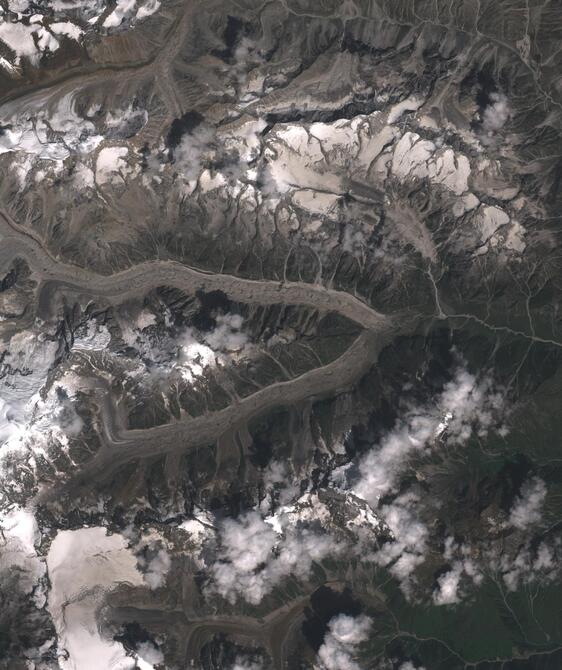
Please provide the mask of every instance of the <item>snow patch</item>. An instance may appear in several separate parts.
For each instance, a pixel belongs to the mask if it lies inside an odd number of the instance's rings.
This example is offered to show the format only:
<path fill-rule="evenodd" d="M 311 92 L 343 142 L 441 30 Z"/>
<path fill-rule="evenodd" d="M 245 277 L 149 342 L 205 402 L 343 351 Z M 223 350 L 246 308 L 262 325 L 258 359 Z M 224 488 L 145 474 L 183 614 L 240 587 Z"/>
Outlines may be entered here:
<path fill-rule="evenodd" d="M 464 155 L 456 153 L 450 148 L 439 150 L 434 142 L 423 139 L 415 132 L 406 132 L 400 139 L 394 149 L 391 169 L 393 174 L 402 179 L 415 177 L 421 179 L 427 178 L 432 182 L 443 186 L 457 195 L 461 195 L 468 190 L 468 180 L 471 171 L 469 159 Z"/>
<path fill-rule="evenodd" d="M 115 146 L 113 147 L 105 147 L 99 151 L 96 163 L 95 179 L 98 184 L 117 183 L 124 181 L 124 177 L 131 172 L 131 168 L 128 164 L 126 160 L 128 153 L 128 147 Z"/>

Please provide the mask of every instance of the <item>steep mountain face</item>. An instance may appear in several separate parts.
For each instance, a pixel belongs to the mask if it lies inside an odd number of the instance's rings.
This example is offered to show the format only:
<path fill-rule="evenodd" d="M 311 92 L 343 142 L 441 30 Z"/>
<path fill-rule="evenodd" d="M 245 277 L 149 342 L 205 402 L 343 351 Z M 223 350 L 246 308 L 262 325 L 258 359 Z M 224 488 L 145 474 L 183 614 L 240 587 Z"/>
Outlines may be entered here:
<path fill-rule="evenodd" d="M 562 12 L 554 1 L 298 0 L 181 0 L 0 0 L 0 667 L 12 670 L 444 670 L 557 669 L 562 665 L 560 402 L 562 394 L 562 330 L 560 245 L 562 100 L 559 28 Z"/>

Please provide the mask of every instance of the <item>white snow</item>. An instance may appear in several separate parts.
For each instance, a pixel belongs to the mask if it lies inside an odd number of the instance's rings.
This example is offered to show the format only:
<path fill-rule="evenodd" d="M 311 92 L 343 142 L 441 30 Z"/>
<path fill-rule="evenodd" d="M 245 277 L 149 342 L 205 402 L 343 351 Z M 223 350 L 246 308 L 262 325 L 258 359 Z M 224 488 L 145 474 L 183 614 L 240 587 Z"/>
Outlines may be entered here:
<path fill-rule="evenodd" d="M 54 108 L 45 105 L 43 101 L 38 101 L 35 107 L 31 105 L 22 108 L 17 105 L 9 109 L 4 109 L 3 123 L 12 125 L 0 137 L 0 153 L 12 152 L 31 157 L 34 161 L 38 159 L 52 161 L 58 166 L 72 153 L 79 155 L 91 153 L 104 138 L 96 134 L 94 124 L 78 116 L 75 110 L 75 102 L 73 96 L 69 94 L 60 99 Z M 20 160 L 17 165 L 25 172 L 20 177 L 20 183 L 33 165 L 29 161 L 24 164 Z M 57 134 L 58 138 L 53 138 L 53 133 Z"/>
<path fill-rule="evenodd" d="M 461 215 L 476 208 L 480 203 L 479 199 L 475 195 L 471 193 L 467 193 L 460 198 L 454 203 L 453 208 L 453 214 L 457 217 L 463 216 Z"/>
<path fill-rule="evenodd" d="M 62 670 L 132 670 L 135 665 L 134 659 L 126 656 L 122 645 L 102 635 L 97 623 L 97 615 L 107 593 L 122 584 L 143 585 L 142 575 L 137 571 L 135 557 L 127 547 L 125 539 L 119 534 L 107 535 L 104 527 L 94 527 L 59 532 L 53 541 L 47 556 L 47 565 L 51 588 L 48 598 L 48 609 L 54 621 L 59 641 L 59 651 L 66 650 L 68 658 L 61 654 L 58 661 Z"/>
<path fill-rule="evenodd" d="M 457 154 L 450 148 L 439 150 L 434 142 L 423 139 L 415 132 L 406 132 L 395 146 L 392 164 L 392 173 L 403 180 L 409 177 L 427 178 L 434 183 L 442 185 L 457 195 L 461 195 L 468 190 L 468 178 L 470 174 L 470 163 L 467 157 L 461 154 Z"/>
<path fill-rule="evenodd" d="M 293 196 L 293 202 L 298 207 L 306 210 L 313 214 L 322 215 L 326 216 L 334 212 L 340 197 L 336 194 L 319 192 L 312 190 L 297 190 Z"/>
<path fill-rule="evenodd" d="M 142 20 L 142 19 L 152 15 L 160 8 L 161 4 L 159 0 L 148 0 L 144 5 L 139 8 L 136 14 L 136 20 Z"/>
<path fill-rule="evenodd" d="M 17 571 L 19 575 L 19 585 L 25 593 L 30 593 L 37 587 L 39 579 L 44 576 L 46 570 L 44 562 L 37 555 L 35 546 L 40 540 L 40 535 L 34 514 L 29 510 L 17 507 L 0 513 L 0 577 L 5 570 Z M 38 606 L 43 606 L 42 593 L 35 591 L 35 600 Z"/>
<path fill-rule="evenodd" d="M 66 22 L 54 22 L 49 25 L 50 30 L 56 34 L 63 35 L 75 40 L 78 41 L 83 34 L 83 30 L 78 26 L 68 21 Z"/>
<path fill-rule="evenodd" d="M 133 23 L 138 20 L 141 20 L 156 13 L 161 5 L 160 0 L 146 0 L 137 10 L 137 0 L 118 0 L 115 9 L 108 15 L 103 24 L 104 28 L 115 28 L 119 26 L 125 21 L 130 21 Z"/>
<path fill-rule="evenodd" d="M 28 428 L 27 423 L 36 404 L 40 400 L 37 394 L 44 384 L 49 370 L 53 362 L 58 346 L 57 342 L 47 340 L 30 332 L 21 332 L 12 337 L 4 363 L 24 373 L 7 374 L 0 382 L 0 447 L 2 451 L 17 449 L 21 448 L 23 440 L 27 437 Z"/>
<path fill-rule="evenodd" d="M 55 22 L 46 27 L 42 25 L 44 17 L 42 14 L 33 14 L 29 19 L 29 25 L 21 22 L 22 12 L 27 10 L 27 3 L 10 3 L 15 6 L 26 4 L 24 9 L 10 9 L 18 14 L 18 21 L 10 22 L 3 18 L 0 11 L 0 40 L 6 44 L 16 55 L 13 63 L 4 57 L 0 61 L 0 65 L 12 73 L 20 65 L 22 58 L 26 58 L 33 66 L 37 66 L 42 55 L 45 51 L 54 52 L 60 47 L 55 35 L 63 35 L 76 40 L 80 38 L 83 33 L 81 28 L 69 21 L 61 22 Z"/>
<path fill-rule="evenodd" d="M 40 56 L 33 39 L 33 34 L 39 29 L 35 26 L 27 26 L 21 23 L 10 23 L 0 17 L 0 39 L 14 51 L 16 55 L 16 64 L 20 63 L 22 57 L 28 58 L 30 62 L 34 65 L 38 63 Z"/>
<path fill-rule="evenodd" d="M 482 206 L 479 212 L 478 225 L 480 229 L 482 240 L 485 241 L 493 235 L 500 227 L 509 223 L 510 219 L 509 215 L 504 211 L 498 207 L 494 206 Z"/>
<path fill-rule="evenodd" d="M 144 309 L 138 316 L 136 322 L 136 326 L 140 331 L 146 328 L 156 324 L 156 318 L 154 314 Z"/>
<path fill-rule="evenodd" d="M 115 9 L 108 15 L 103 24 L 103 27 L 108 28 L 119 26 L 123 20 L 130 17 L 133 13 L 136 7 L 136 0 L 118 0 Z"/>
<path fill-rule="evenodd" d="M 402 117 L 404 113 L 412 111 L 417 111 L 423 103 L 423 100 L 415 97 L 411 97 L 393 106 L 390 111 L 388 116 L 387 123 L 391 125 L 397 122 Z"/>
<path fill-rule="evenodd" d="M 96 163 L 96 181 L 98 184 L 113 183 L 121 181 L 120 174 L 128 172 L 129 168 L 125 159 L 128 154 L 128 148 L 123 146 L 115 146 L 113 147 L 105 147 L 99 151 Z"/>
<path fill-rule="evenodd" d="M 86 333 L 77 335 L 76 334 L 72 349 L 78 351 L 96 351 L 105 350 L 111 341 L 111 336 L 106 326 L 104 325 L 100 326 L 93 321 L 89 321 L 87 326 Z"/>
<path fill-rule="evenodd" d="M 56 51 L 59 47 L 59 43 L 57 39 L 45 28 L 42 27 L 37 30 L 37 35 L 38 39 L 37 44 L 41 51 L 48 51 L 52 52 Z"/>
<path fill-rule="evenodd" d="M 94 188 L 95 184 L 94 174 L 92 170 L 83 163 L 78 163 L 75 168 L 73 176 L 73 181 L 76 187 L 80 189 Z"/>

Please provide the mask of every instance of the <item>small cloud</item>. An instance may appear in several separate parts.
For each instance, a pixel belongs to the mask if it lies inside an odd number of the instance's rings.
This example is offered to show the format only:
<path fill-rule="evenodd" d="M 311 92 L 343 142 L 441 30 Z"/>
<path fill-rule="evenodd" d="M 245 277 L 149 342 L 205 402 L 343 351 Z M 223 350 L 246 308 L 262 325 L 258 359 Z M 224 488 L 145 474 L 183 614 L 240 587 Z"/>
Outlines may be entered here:
<path fill-rule="evenodd" d="M 263 476 L 263 483 L 266 495 L 260 507 L 265 513 L 276 502 L 280 505 L 286 505 L 298 497 L 301 488 L 294 482 L 286 462 L 272 460 L 265 470 Z"/>
<path fill-rule="evenodd" d="M 262 663 L 243 656 L 242 655 L 238 655 L 233 666 L 232 665 L 231 670 L 263 670 L 264 667 Z"/>
<path fill-rule="evenodd" d="M 505 124 L 511 115 L 507 97 L 502 93 L 492 93 L 490 96 L 491 104 L 486 107 L 483 113 L 483 130 L 490 135 L 500 130 Z"/>
<path fill-rule="evenodd" d="M 330 620 L 327 633 L 321 646 L 318 651 L 318 656 L 321 670 L 360 670 L 360 666 L 354 659 L 357 653 L 357 649 L 360 644 L 368 639 L 369 631 L 372 625 L 372 620 L 363 614 L 357 617 L 341 614 Z"/>
<path fill-rule="evenodd" d="M 383 439 L 369 451 L 359 463 L 359 480 L 354 487 L 354 492 L 369 502 L 372 506 L 376 506 L 381 497 L 395 490 L 400 475 L 407 466 L 408 459 L 416 453 L 422 451 L 438 438 L 442 438 L 455 445 L 463 445 L 475 433 L 483 438 L 497 422 L 497 418 L 502 407 L 502 397 L 493 391 L 491 380 L 485 377 L 480 380 L 462 368 L 458 368 L 452 381 L 446 384 L 442 392 L 433 403 L 418 407 L 412 407 L 407 413 Z"/>
<path fill-rule="evenodd" d="M 447 605 L 459 603 L 461 599 L 459 595 L 459 590 L 460 582 L 463 571 L 462 564 L 456 561 L 452 569 L 440 576 L 438 580 L 438 587 L 433 597 L 435 605 Z"/>
<path fill-rule="evenodd" d="M 339 554 L 344 547 L 328 534 L 315 532 L 292 521 L 289 511 L 283 513 L 276 523 L 267 522 L 257 511 L 251 511 L 235 519 L 228 519 L 223 522 L 219 532 L 223 555 L 210 569 L 213 580 L 210 591 L 215 591 L 230 602 L 234 603 L 241 598 L 252 604 L 257 604 L 290 574 L 303 580 L 308 577 L 315 562 L 320 562 L 328 556 Z"/>
<path fill-rule="evenodd" d="M 139 559 L 139 565 L 143 574 L 145 584 L 152 590 L 156 589 L 164 585 L 168 573 L 171 566 L 171 558 L 165 549 L 157 546 L 153 543 L 145 546 L 143 550 L 143 554 Z"/>
<path fill-rule="evenodd" d="M 194 128 L 191 132 L 186 132 L 182 137 L 180 143 L 173 150 L 175 170 L 180 174 L 188 181 L 196 180 L 199 176 L 210 154 L 214 148 L 215 134 L 215 129 L 203 123 Z"/>
<path fill-rule="evenodd" d="M 546 484 L 539 477 L 535 477 L 523 485 L 522 489 L 511 510 L 509 520 L 509 524 L 520 530 L 523 530 L 532 525 L 541 521 L 541 510 L 547 494 Z"/>
<path fill-rule="evenodd" d="M 437 587 L 433 594 L 433 602 L 437 605 L 448 605 L 455 604 L 461 601 L 463 595 L 460 587 L 462 579 L 466 580 L 470 580 L 476 584 L 480 584 L 483 579 L 483 575 L 471 557 L 472 551 L 469 546 L 456 544 L 453 537 L 448 537 L 445 541 L 444 559 L 451 562 L 456 555 L 456 560 L 454 560 L 450 569 L 439 577 Z"/>
<path fill-rule="evenodd" d="M 152 642 L 147 641 L 139 643 L 136 649 L 136 662 L 139 670 L 154 670 L 154 666 L 164 662 L 164 655 Z"/>
<path fill-rule="evenodd" d="M 388 526 L 392 534 L 392 540 L 386 543 L 371 557 L 400 581 L 401 588 L 406 595 L 410 594 L 414 571 L 425 559 L 429 531 L 419 518 L 417 511 L 420 499 L 413 493 L 403 494 L 391 503 L 380 506 L 381 498 L 397 492 L 402 475 L 407 470 L 409 461 L 415 455 L 436 447 L 442 442 L 461 447 L 475 434 L 484 438 L 496 425 L 503 408 L 502 396 L 494 391 L 491 379 L 487 375 L 478 379 L 461 366 L 433 402 L 418 406 L 412 406 L 385 437 L 360 459 L 358 466 L 359 478 L 351 488 L 352 492 L 367 502 L 373 510 Z M 452 573 L 442 585 L 445 591 L 438 590 L 435 597 L 444 604 L 457 597 L 458 581 L 462 572 L 477 572 L 475 568 L 462 558 L 460 574 Z M 333 480 L 345 488 L 353 475 L 353 468 L 346 467 L 339 470 Z"/>
<path fill-rule="evenodd" d="M 233 352 L 241 352 L 248 342 L 248 336 L 241 330 L 243 323 L 243 317 L 238 314 L 225 314 L 216 316 L 216 325 L 215 329 L 204 335 L 203 338 L 209 347 L 216 351 Z"/>
<path fill-rule="evenodd" d="M 381 549 L 374 554 L 374 559 L 376 563 L 388 568 L 390 573 L 399 580 L 402 589 L 407 596 L 410 590 L 412 575 L 417 566 L 424 562 L 427 545 L 428 532 L 427 527 L 415 516 L 415 510 L 418 500 L 416 496 L 410 493 L 399 497 L 391 504 L 382 506 L 378 512 L 388 526 L 392 534 L 392 540 L 384 544 Z"/>
<path fill-rule="evenodd" d="M 531 543 L 527 542 L 515 555 L 505 555 L 501 557 L 500 566 L 504 582 L 510 591 L 516 591 L 521 584 L 529 584 L 535 582 L 547 582 L 556 578 L 560 570 L 560 545 L 549 545 L 543 541 L 536 549 L 531 547 Z M 498 560 L 495 556 L 491 556 L 492 564 L 496 565 Z"/>

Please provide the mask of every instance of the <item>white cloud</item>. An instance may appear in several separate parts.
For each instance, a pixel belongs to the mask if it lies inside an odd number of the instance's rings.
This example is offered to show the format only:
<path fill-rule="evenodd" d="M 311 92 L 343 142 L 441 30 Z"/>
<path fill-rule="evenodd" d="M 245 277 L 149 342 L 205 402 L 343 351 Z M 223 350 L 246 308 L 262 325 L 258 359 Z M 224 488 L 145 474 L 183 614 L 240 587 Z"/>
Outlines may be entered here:
<path fill-rule="evenodd" d="M 330 555 L 336 555 L 344 548 L 331 537 L 290 523 L 290 519 L 282 519 L 276 524 L 267 523 L 258 512 L 251 511 L 235 519 L 227 519 L 220 526 L 219 533 L 223 554 L 219 560 L 211 566 L 212 583 L 210 590 L 218 593 L 232 603 L 241 598 L 252 604 L 257 604 L 286 577 L 292 574 L 301 579 L 307 579 L 314 562 L 319 562 Z"/>
<path fill-rule="evenodd" d="M 250 512 L 236 519 L 228 519 L 223 522 L 220 528 L 221 543 L 224 549 L 224 558 L 212 566 L 212 572 L 216 590 L 227 599 L 234 603 L 239 596 L 255 604 L 260 602 L 269 589 L 268 579 L 263 573 L 263 568 L 258 574 L 257 570 L 260 565 L 265 564 L 272 558 L 272 551 L 278 542 L 277 534 L 262 518 L 257 512 Z"/>
<path fill-rule="evenodd" d="M 359 462 L 360 479 L 354 487 L 354 493 L 363 498 L 376 507 L 379 498 L 394 489 L 400 472 L 407 465 L 407 460 L 415 450 L 420 450 L 424 448 L 428 439 L 434 434 L 436 423 L 425 417 L 414 417 L 413 421 L 398 424 L 381 442 L 380 446 L 374 448 Z"/>
<path fill-rule="evenodd" d="M 363 614 L 357 617 L 340 614 L 330 620 L 323 643 L 317 652 L 321 670 L 361 670 L 359 665 L 354 659 L 359 645 L 368 639 L 369 631 L 372 625 L 372 620 Z"/>
<path fill-rule="evenodd" d="M 205 368 L 218 362 L 227 363 L 230 357 L 245 354 L 248 350 L 249 340 L 247 334 L 242 331 L 243 317 L 237 314 L 225 314 L 216 316 L 216 327 L 208 332 L 200 333 L 188 327 L 179 338 L 180 350 L 179 362 L 184 371 L 184 377 L 189 381 L 203 374 Z"/>
<path fill-rule="evenodd" d="M 213 366 L 216 362 L 215 352 L 208 346 L 202 343 L 198 340 L 194 331 L 188 328 L 181 335 L 178 339 L 179 348 L 178 361 L 178 367 L 186 381 L 193 381 L 194 377 L 198 377 L 202 375 L 206 367 Z"/>
<path fill-rule="evenodd" d="M 403 591 L 408 596 L 411 592 L 414 571 L 425 559 L 429 531 L 419 517 L 417 510 L 421 500 L 413 493 L 403 494 L 391 503 L 380 506 L 380 498 L 397 492 L 401 476 L 407 469 L 411 458 L 443 441 L 456 446 L 463 446 L 474 433 L 483 437 L 497 424 L 503 404 L 501 395 L 493 390 L 491 379 L 485 376 L 478 380 L 460 366 L 451 381 L 447 383 L 435 401 L 422 406 L 411 407 L 386 436 L 358 461 L 358 481 L 350 488 L 353 493 L 366 501 L 391 530 L 392 540 L 385 543 L 375 554 L 368 554 L 368 559 L 386 567 L 399 581 Z M 460 556 L 462 570 L 443 577 L 443 594 L 439 588 L 434 598 L 444 602 L 457 597 L 458 582 L 463 571 L 470 576 L 478 572 L 468 557 Z M 347 488 L 354 468 L 345 466 L 333 472 L 333 481 L 340 487 Z"/>
<path fill-rule="evenodd" d="M 263 482 L 266 494 L 266 498 L 261 503 L 260 508 L 263 512 L 267 512 L 271 505 L 275 502 L 282 506 L 287 505 L 294 500 L 299 495 L 300 487 L 294 482 L 286 462 L 272 460 L 265 470 L 263 476 Z"/>
<path fill-rule="evenodd" d="M 264 474 L 264 485 L 269 488 L 277 484 L 284 484 L 288 478 L 288 468 L 286 462 L 273 460 L 269 464 Z"/>
<path fill-rule="evenodd" d="M 233 666 L 232 665 L 231 670 L 263 670 L 263 664 L 257 661 L 252 660 L 241 655 L 238 655 Z"/>
<path fill-rule="evenodd" d="M 412 661 L 406 661 L 400 665 L 399 670 L 425 670 L 425 667 L 421 666 L 415 666 Z"/>
<path fill-rule="evenodd" d="M 361 230 L 357 230 L 355 222 L 353 225 L 346 225 L 343 236 L 342 243 L 342 249 L 349 253 L 357 253 L 362 251 L 366 248 L 368 240 L 366 234 Z"/>
<path fill-rule="evenodd" d="M 392 575 L 399 580 L 402 589 L 407 596 L 410 591 L 412 575 L 417 566 L 424 562 L 427 548 L 428 528 L 416 517 L 415 510 L 419 499 L 411 492 L 398 497 L 392 504 L 382 506 L 378 511 L 392 532 L 392 540 L 385 543 L 373 556 L 374 561 L 380 565 L 387 567 Z"/>
<path fill-rule="evenodd" d="M 508 98 L 502 93 L 492 93 L 490 96 L 491 104 L 486 107 L 483 113 L 483 129 L 490 135 L 500 130 L 505 124 L 511 115 L 511 111 L 509 107 Z"/>
<path fill-rule="evenodd" d="M 463 570 L 461 562 L 456 562 L 450 570 L 439 577 L 438 582 L 438 587 L 433 597 L 435 605 L 445 605 L 454 604 L 460 602 L 459 588 Z"/>
<path fill-rule="evenodd" d="M 447 537 L 445 543 L 444 559 L 451 561 L 455 556 L 457 557 L 452 564 L 451 569 L 439 577 L 437 587 L 433 594 L 433 602 L 437 605 L 448 605 L 455 604 L 461 601 L 463 594 L 461 588 L 461 581 L 464 577 L 465 580 L 469 579 L 476 584 L 480 584 L 483 579 L 483 575 L 471 557 L 472 551 L 467 545 L 460 545 L 456 544 L 453 537 Z"/>
<path fill-rule="evenodd" d="M 145 329 L 155 322 L 154 316 L 146 314 L 132 329 L 130 322 L 121 323 L 121 332 L 124 343 L 137 351 L 139 355 L 135 361 L 138 369 L 131 375 L 146 380 L 147 373 L 154 380 L 173 382 L 172 375 L 176 375 L 175 382 L 180 378 L 189 384 L 205 374 L 206 369 L 221 364 L 225 365 L 251 352 L 251 346 L 248 336 L 242 329 L 243 319 L 241 315 L 235 314 L 217 315 L 216 320 L 216 327 L 207 332 L 200 332 L 195 328 L 187 327 L 178 332 L 173 332 L 169 315 L 165 315 L 166 326 L 170 329 L 159 334 Z"/>
<path fill-rule="evenodd" d="M 149 641 L 138 644 L 136 651 L 136 659 L 139 670 L 154 670 L 155 665 L 163 663 L 164 659 L 163 653 L 153 644 Z"/>
<path fill-rule="evenodd" d="M 175 169 L 180 174 L 188 181 L 196 180 L 202 171 L 205 158 L 212 150 L 215 137 L 215 131 L 211 127 L 201 124 L 192 131 L 184 133 L 178 146 L 174 148 L 173 152 Z"/>
<path fill-rule="evenodd" d="M 481 437 L 485 437 L 497 421 L 500 412 L 503 406 L 503 396 L 493 390 L 491 378 L 486 376 L 478 380 L 475 376 L 463 369 L 458 369 L 454 379 L 445 386 L 439 402 L 444 417 L 443 428 L 446 432 L 448 441 L 460 445 L 465 444 L 474 432 Z"/>
<path fill-rule="evenodd" d="M 252 119 L 239 123 L 235 123 L 223 130 L 219 131 L 219 138 L 225 149 L 237 153 L 241 164 L 245 164 L 256 158 L 259 154 L 261 146 L 261 133 L 266 128 L 267 124 L 263 119 Z"/>
<path fill-rule="evenodd" d="M 509 523 L 517 529 L 522 530 L 541 521 L 541 510 L 547 494 L 547 489 L 544 481 L 537 477 L 534 477 L 523 485 L 521 491 L 510 512 Z"/>
<path fill-rule="evenodd" d="M 144 109 L 134 108 L 131 103 L 126 109 L 115 109 L 107 113 L 105 120 L 105 125 L 110 132 L 107 134 L 112 138 L 129 137 L 131 133 L 136 132 L 145 125 L 148 119 L 148 112 Z"/>
<path fill-rule="evenodd" d="M 484 378 L 479 381 L 464 369 L 459 368 L 452 381 L 446 384 L 441 394 L 432 405 L 412 408 L 382 440 L 380 444 L 374 447 L 359 461 L 359 480 L 354 487 L 354 492 L 369 502 L 372 506 L 376 506 L 380 497 L 395 490 L 400 475 L 407 466 L 409 458 L 417 452 L 424 450 L 430 443 L 439 437 L 445 437 L 450 444 L 461 445 L 467 441 L 475 430 L 479 436 L 485 436 L 494 423 L 502 405 L 502 400 L 500 395 L 492 391 L 490 379 Z"/>
<path fill-rule="evenodd" d="M 235 352 L 239 352 L 245 347 L 248 342 L 248 338 L 246 334 L 241 331 L 243 323 L 243 317 L 238 314 L 225 314 L 216 316 L 216 326 L 212 331 L 203 334 L 203 338 L 207 345 L 216 351 Z"/>
<path fill-rule="evenodd" d="M 144 582 L 148 585 L 150 589 L 156 589 L 164 585 L 166 580 L 167 575 L 171 566 L 171 558 L 165 549 L 149 546 L 146 550 L 146 555 L 139 559 L 139 564 L 143 569 Z"/>
<path fill-rule="evenodd" d="M 52 424 L 60 429 L 64 435 L 72 437 L 79 435 L 82 430 L 84 424 L 81 418 L 77 413 L 73 404 L 63 388 L 57 386 L 55 389 L 61 389 L 56 391 L 57 399 L 52 403 L 51 418 Z"/>
<path fill-rule="evenodd" d="M 529 542 L 520 548 L 515 557 L 505 553 L 501 558 L 499 564 L 503 579 L 508 589 L 515 592 L 521 584 L 529 584 L 533 582 L 546 582 L 555 579 L 560 571 L 560 542 L 552 545 L 542 542 L 536 549 L 532 549 Z M 494 568 L 497 564 L 497 558 L 492 555 L 491 560 Z"/>

